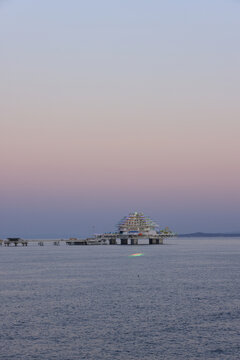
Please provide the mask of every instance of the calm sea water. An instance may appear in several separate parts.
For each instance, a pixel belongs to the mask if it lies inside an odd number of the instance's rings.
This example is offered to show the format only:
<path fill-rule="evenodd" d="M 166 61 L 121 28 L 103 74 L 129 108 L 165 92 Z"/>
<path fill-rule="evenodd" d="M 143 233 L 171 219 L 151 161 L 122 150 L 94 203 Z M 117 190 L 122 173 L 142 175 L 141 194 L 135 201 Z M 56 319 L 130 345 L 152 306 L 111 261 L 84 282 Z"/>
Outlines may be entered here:
<path fill-rule="evenodd" d="M 198 359 L 239 360 L 240 356 L 240 239 L 168 239 L 163 246 L 83 246 L 49 245 L 42 247 L 31 245 L 26 248 L 0 247 L 0 297 L 1 301 L 0 322 L 0 356 L 1 360 L 43 359 L 74 360 L 86 359 L 90 360 L 167 359 Z M 139 257 L 128 257 L 132 252 L 141 252 L 145 255 Z"/>

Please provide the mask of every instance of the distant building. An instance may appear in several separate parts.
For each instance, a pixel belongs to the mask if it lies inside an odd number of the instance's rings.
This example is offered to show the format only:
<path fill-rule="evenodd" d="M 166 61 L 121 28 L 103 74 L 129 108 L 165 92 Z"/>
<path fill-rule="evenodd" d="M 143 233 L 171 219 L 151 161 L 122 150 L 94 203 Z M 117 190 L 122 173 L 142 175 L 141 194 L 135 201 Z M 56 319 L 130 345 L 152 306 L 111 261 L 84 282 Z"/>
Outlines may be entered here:
<path fill-rule="evenodd" d="M 128 215 L 121 220 L 118 225 L 118 232 L 121 234 L 141 233 L 142 235 L 147 234 L 156 234 L 159 227 L 156 223 L 142 213 L 140 212 L 133 212 Z"/>
<path fill-rule="evenodd" d="M 176 235 L 167 228 L 163 230 L 159 230 L 159 226 L 151 219 L 140 212 L 131 213 L 120 221 L 117 226 L 118 227 L 117 232 L 112 233 L 112 232 L 97 235 L 93 238 L 83 239 L 69 239 L 66 244 L 73 245 L 90 245 L 103 244 L 116 245 L 120 242 L 121 245 L 138 245 L 139 241 L 144 241 L 148 240 L 149 245 L 158 245 L 163 244 L 164 239 Z"/>

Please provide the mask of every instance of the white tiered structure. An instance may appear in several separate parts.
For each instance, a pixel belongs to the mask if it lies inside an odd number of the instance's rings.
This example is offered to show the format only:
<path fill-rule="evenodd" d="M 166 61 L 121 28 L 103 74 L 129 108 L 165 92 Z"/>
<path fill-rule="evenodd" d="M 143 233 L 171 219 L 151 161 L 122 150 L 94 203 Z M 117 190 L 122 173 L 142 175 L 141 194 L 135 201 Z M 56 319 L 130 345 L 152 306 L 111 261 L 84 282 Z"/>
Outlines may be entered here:
<path fill-rule="evenodd" d="M 144 215 L 143 213 L 139 212 L 134 212 L 129 214 L 129 215 L 125 217 L 119 222 L 118 227 L 119 234 L 130 234 L 149 235 L 153 235 L 157 234 L 157 229 L 158 231 L 159 226 L 149 218 L 145 216 Z"/>

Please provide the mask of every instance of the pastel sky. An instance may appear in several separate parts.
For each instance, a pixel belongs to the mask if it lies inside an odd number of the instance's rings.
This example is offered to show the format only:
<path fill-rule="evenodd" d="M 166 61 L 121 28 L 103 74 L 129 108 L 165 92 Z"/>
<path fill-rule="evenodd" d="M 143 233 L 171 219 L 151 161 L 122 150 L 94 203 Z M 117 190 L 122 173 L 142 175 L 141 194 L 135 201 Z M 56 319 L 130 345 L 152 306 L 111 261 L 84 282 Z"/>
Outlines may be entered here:
<path fill-rule="evenodd" d="M 163 227 L 167 225 L 177 232 L 208 231 L 240 231 L 240 67 L 240 2 L 231 0 L 168 0 L 87 0 L 48 0 L 34 1 L 0 0 L 0 42 L 1 46 L 0 69 L 0 236 L 43 237 L 86 236 L 94 232 L 113 231 L 116 223 L 131 211 L 143 211 Z"/>

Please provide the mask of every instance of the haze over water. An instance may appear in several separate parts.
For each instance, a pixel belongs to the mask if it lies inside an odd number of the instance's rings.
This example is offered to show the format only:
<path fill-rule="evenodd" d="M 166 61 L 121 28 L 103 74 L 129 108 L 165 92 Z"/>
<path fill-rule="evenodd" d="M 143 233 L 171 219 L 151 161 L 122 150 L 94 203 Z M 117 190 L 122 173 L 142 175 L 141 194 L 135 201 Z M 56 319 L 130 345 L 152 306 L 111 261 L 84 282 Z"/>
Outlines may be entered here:
<path fill-rule="evenodd" d="M 81 359 L 96 360 L 135 360 L 159 360 L 163 359 L 174 360 L 212 359 L 239 360 L 240 306 L 239 296 L 240 280 L 240 239 L 185 239 L 168 239 L 165 246 L 71 246 L 62 245 L 58 247 L 50 245 L 42 247 L 31 245 L 26 248 L 4 247 L 0 248 L 0 286 L 1 308 L 0 318 L 1 338 L 1 360 L 17 359 L 22 360 L 54 360 L 77 360 Z M 128 257 L 135 252 L 141 252 L 145 255 L 139 257 Z"/>

